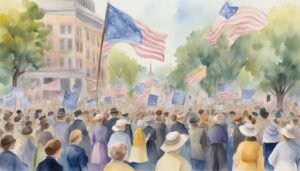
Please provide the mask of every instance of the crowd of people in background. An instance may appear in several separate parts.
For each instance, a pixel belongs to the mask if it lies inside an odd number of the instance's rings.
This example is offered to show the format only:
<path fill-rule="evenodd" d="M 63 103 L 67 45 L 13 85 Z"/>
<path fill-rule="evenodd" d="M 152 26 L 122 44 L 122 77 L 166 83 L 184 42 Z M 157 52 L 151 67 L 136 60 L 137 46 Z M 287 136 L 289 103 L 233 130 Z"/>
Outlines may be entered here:
<path fill-rule="evenodd" d="M 44 112 L 40 108 L 33 113 L 18 111 L 14 112 L 7 110 L 3 111 L 2 116 L 0 134 L 1 140 L 0 171 L 104 171 L 227 171 L 296 171 L 300 170 L 300 134 L 299 115 L 293 112 L 285 113 L 281 110 L 277 110 L 270 113 L 264 108 L 256 108 L 251 111 L 243 110 L 221 111 L 200 109 L 196 111 L 191 109 L 184 113 L 179 111 L 172 113 L 160 110 L 135 113 L 121 112 L 116 108 L 111 108 L 109 112 L 93 112 L 77 110 L 71 114 L 66 112 L 63 107 L 55 111 Z"/>

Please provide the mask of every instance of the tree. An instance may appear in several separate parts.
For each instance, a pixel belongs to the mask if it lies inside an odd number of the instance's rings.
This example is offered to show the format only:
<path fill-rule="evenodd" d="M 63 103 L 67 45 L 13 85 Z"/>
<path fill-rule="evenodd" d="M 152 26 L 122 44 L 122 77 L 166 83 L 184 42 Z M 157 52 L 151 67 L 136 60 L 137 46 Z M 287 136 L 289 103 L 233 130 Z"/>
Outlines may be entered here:
<path fill-rule="evenodd" d="M 0 14 L 0 59 L 2 63 L 1 67 L 3 67 L 8 70 L 12 73 L 12 83 L 15 88 L 17 85 L 18 78 L 30 67 L 37 69 L 43 66 L 43 58 L 44 52 L 48 49 L 47 38 L 48 31 L 46 29 L 44 25 L 40 20 L 44 17 L 44 12 L 40 9 L 36 3 L 25 0 L 23 2 L 26 11 L 10 11 L 6 14 Z"/>
<path fill-rule="evenodd" d="M 124 82 L 130 90 L 133 87 L 137 80 L 140 68 L 140 67 L 137 62 L 137 60 L 133 59 L 128 56 L 122 51 L 115 49 L 114 49 L 109 53 L 108 60 L 108 70 L 111 84 L 112 83 L 117 83 Z"/>

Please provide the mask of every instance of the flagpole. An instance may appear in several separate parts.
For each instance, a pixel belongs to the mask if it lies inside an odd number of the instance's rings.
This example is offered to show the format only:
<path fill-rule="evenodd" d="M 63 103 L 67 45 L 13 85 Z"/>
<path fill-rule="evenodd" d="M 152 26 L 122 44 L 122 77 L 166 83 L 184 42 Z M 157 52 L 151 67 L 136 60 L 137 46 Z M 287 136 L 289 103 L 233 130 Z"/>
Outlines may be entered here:
<path fill-rule="evenodd" d="M 106 26 L 107 22 L 108 11 L 109 1 L 107 1 L 107 5 L 105 15 L 104 21 L 103 30 L 101 37 L 101 41 L 100 50 L 98 63 L 97 80 L 96 87 L 97 107 L 97 111 L 99 108 L 99 85 L 100 79 L 99 81 L 101 74 L 101 69 L 102 53 L 104 41 L 104 38 L 106 30 Z"/>

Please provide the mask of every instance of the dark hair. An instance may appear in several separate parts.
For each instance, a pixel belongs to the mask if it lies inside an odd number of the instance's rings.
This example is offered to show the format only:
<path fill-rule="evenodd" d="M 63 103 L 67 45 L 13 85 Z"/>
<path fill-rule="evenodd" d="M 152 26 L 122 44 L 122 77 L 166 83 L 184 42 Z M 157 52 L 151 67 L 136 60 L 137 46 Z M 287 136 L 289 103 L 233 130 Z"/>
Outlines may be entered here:
<path fill-rule="evenodd" d="M 170 116 L 169 115 L 169 112 L 165 112 L 162 114 L 166 117 Z"/>
<path fill-rule="evenodd" d="M 171 119 L 173 122 L 177 121 L 177 115 L 173 115 L 172 114 Z"/>
<path fill-rule="evenodd" d="M 268 118 L 269 114 L 266 110 L 265 108 L 261 108 L 259 112 L 260 116 L 265 119 Z"/>
<path fill-rule="evenodd" d="M 14 130 L 14 124 L 9 122 L 7 122 L 4 127 L 4 130 L 7 132 L 9 132 Z"/>
<path fill-rule="evenodd" d="M 25 126 L 30 127 L 28 126 L 32 126 L 32 122 L 31 121 L 27 121 L 26 123 L 25 121 Z"/>
<path fill-rule="evenodd" d="M 158 110 L 154 113 L 158 116 L 161 116 L 163 112 L 161 111 L 163 110 Z"/>
<path fill-rule="evenodd" d="M 22 134 L 25 135 L 30 135 L 33 131 L 33 129 L 31 127 L 27 126 L 22 129 Z"/>
<path fill-rule="evenodd" d="M 230 111 L 229 114 L 231 115 L 235 115 L 237 113 L 234 111 Z"/>
<path fill-rule="evenodd" d="M 14 123 L 15 121 L 16 123 L 20 121 L 21 119 L 21 117 L 20 116 L 16 116 L 14 119 Z"/>
<path fill-rule="evenodd" d="M 202 109 L 201 108 L 198 112 L 200 115 L 204 114 L 206 112 Z"/>
<path fill-rule="evenodd" d="M 55 139 L 48 141 L 46 145 L 45 146 L 45 151 L 47 155 L 53 155 L 58 151 L 60 150 L 61 146 L 61 142 L 59 140 Z"/>
<path fill-rule="evenodd" d="M 8 150 L 12 144 L 13 144 L 17 141 L 16 140 L 12 135 L 5 135 L 1 140 L 1 146 L 4 150 Z"/>

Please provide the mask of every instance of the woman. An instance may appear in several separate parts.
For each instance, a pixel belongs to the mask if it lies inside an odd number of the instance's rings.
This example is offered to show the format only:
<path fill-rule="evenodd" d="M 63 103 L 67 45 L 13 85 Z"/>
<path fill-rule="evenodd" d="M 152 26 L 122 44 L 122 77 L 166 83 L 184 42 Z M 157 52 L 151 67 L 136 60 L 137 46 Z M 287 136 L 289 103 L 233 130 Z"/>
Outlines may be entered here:
<path fill-rule="evenodd" d="M 293 140 L 295 139 L 297 134 L 294 127 L 292 125 L 288 124 L 286 127 L 281 129 L 280 132 L 282 134 L 284 141 L 277 144 L 275 148 L 269 157 L 269 163 L 274 167 L 274 171 L 296 171 L 300 169 L 300 164 L 299 166 L 300 160 L 300 146 Z"/>
<path fill-rule="evenodd" d="M 88 171 L 87 165 L 88 161 L 88 157 L 86 153 L 83 148 L 79 146 L 82 140 L 82 133 L 80 130 L 76 129 L 70 133 L 69 141 L 71 145 L 68 146 L 65 151 L 62 158 L 62 162 L 64 169 L 64 170 L 71 171 Z"/>
<path fill-rule="evenodd" d="M 268 161 L 268 159 L 270 155 L 278 143 L 279 141 L 279 132 L 276 126 L 274 124 L 276 123 L 271 123 L 273 124 L 268 125 L 265 130 L 263 136 L 263 150 L 264 160 L 265 170 L 268 171 L 272 171 L 273 169 L 273 168 Z"/>
<path fill-rule="evenodd" d="M 104 126 L 104 124 L 106 121 L 106 119 L 104 115 L 102 114 L 97 114 L 94 118 L 95 121 L 97 121 L 97 124 L 92 128 L 90 133 L 90 137 L 92 144 L 92 148 L 91 167 L 94 168 L 96 169 L 94 170 L 103 170 L 104 166 L 109 162 L 109 159 L 107 154 L 108 150 L 107 151 L 108 136 L 108 132 L 106 126 Z M 92 170 L 94 169 L 89 169 Z"/>
<path fill-rule="evenodd" d="M 239 128 L 241 132 L 246 138 L 243 142 L 239 144 L 238 148 L 233 158 L 234 160 L 234 166 L 237 170 L 242 171 L 263 171 L 264 169 L 262 150 L 262 149 L 260 145 L 257 141 L 255 136 L 257 136 L 257 130 L 254 124 L 255 124 L 256 119 L 252 118 L 251 123 L 247 123 L 239 127 Z"/>
<path fill-rule="evenodd" d="M 128 157 L 128 151 L 127 146 L 126 144 L 119 142 L 115 142 L 117 143 L 112 144 L 109 149 L 109 156 L 112 160 L 111 159 L 110 163 L 105 166 L 104 171 L 134 171 L 134 169 L 123 161 Z"/>

